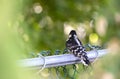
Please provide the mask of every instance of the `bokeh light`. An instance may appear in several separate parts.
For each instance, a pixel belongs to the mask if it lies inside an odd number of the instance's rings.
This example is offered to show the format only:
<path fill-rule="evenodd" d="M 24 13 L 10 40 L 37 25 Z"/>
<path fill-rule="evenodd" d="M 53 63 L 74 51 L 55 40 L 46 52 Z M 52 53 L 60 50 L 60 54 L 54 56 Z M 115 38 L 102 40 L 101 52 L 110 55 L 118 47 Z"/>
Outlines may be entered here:
<path fill-rule="evenodd" d="M 86 30 L 85 29 L 86 25 L 82 23 L 80 23 L 77 28 L 77 33 L 79 38 L 82 39 L 86 36 Z"/>
<path fill-rule="evenodd" d="M 98 35 L 95 33 L 91 33 L 89 37 L 89 39 L 90 43 L 95 44 L 97 44 L 99 39 Z"/>
<path fill-rule="evenodd" d="M 71 30 L 75 30 L 70 24 L 66 23 L 64 23 L 64 32 L 67 36 Z"/>
<path fill-rule="evenodd" d="M 101 16 L 97 18 L 99 19 L 96 20 L 96 29 L 97 33 L 101 36 L 103 36 L 107 33 L 106 32 L 108 25 L 108 23 L 105 17 Z"/>
<path fill-rule="evenodd" d="M 115 79 L 113 74 L 108 72 L 107 72 L 103 74 L 101 79 Z"/>
<path fill-rule="evenodd" d="M 42 6 L 38 3 L 35 3 L 33 7 L 34 11 L 36 14 L 40 14 L 43 10 Z"/>

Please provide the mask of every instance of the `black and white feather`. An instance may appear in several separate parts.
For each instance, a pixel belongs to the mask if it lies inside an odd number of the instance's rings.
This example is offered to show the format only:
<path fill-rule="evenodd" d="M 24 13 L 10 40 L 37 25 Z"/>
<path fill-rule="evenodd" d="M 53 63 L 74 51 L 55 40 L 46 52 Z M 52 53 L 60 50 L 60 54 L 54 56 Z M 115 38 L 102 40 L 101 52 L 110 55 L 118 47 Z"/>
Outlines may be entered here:
<path fill-rule="evenodd" d="M 82 64 L 86 66 L 90 65 L 90 61 L 89 61 L 87 56 L 86 51 L 81 42 L 78 38 L 76 33 L 75 30 L 73 30 L 69 33 L 69 37 L 67 41 L 66 42 L 66 47 L 68 50 L 68 51 L 73 53 L 74 55 L 75 56 L 80 58 L 82 63 L 84 63 Z"/>

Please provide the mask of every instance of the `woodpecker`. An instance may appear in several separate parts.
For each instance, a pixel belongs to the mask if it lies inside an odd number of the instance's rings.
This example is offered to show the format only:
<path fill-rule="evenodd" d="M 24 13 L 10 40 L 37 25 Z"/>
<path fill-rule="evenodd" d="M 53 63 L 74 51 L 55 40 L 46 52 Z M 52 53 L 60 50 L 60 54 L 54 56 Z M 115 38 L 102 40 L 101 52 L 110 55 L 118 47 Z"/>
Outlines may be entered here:
<path fill-rule="evenodd" d="M 73 56 L 79 57 L 81 61 L 84 66 L 89 66 L 90 65 L 90 61 L 89 60 L 85 49 L 81 42 L 78 38 L 75 30 L 73 30 L 69 33 L 69 37 L 67 41 L 66 42 L 66 47 L 69 53 L 70 52 L 71 52 L 75 55 Z"/>

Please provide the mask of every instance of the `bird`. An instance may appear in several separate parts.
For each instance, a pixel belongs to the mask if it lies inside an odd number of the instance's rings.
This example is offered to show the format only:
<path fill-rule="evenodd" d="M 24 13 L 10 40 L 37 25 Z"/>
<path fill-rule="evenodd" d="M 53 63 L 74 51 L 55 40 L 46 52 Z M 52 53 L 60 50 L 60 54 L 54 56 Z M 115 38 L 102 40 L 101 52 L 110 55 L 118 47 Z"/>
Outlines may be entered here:
<path fill-rule="evenodd" d="M 68 52 L 72 52 L 74 56 L 80 58 L 80 60 L 84 66 L 89 66 L 90 64 L 90 62 L 87 55 L 85 48 L 82 43 L 77 36 L 77 35 L 75 30 L 71 30 L 69 34 L 69 36 L 67 40 L 66 41 L 66 47 L 68 51 Z"/>

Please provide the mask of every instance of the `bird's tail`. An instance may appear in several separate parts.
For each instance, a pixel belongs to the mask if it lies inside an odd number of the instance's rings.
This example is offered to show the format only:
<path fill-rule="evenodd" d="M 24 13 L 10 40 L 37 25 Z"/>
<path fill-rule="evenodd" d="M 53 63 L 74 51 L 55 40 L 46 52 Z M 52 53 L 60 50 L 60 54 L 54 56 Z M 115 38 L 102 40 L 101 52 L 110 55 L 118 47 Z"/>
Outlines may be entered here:
<path fill-rule="evenodd" d="M 85 66 L 89 66 L 91 64 L 87 56 L 85 55 L 84 54 L 82 62 Z"/>

